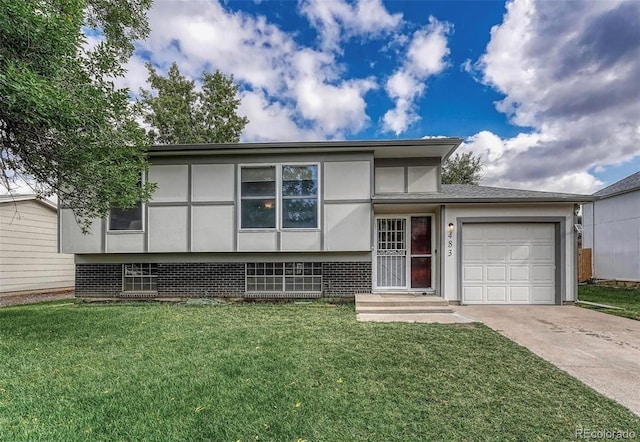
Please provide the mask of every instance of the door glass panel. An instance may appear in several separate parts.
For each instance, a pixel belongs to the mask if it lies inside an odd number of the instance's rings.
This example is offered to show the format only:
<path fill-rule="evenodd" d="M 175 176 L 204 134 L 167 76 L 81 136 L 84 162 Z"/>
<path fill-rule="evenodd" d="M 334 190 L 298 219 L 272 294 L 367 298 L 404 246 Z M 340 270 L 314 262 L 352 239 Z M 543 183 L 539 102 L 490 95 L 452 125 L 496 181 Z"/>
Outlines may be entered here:
<path fill-rule="evenodd" d="M 412 255 L 418 255 L 422 254 L 431 255 L 431 217 L 411 217 L 411 251 Z"/>
<path fill-rule="evenodd" d="M 411 288 L 431 288 L 431 257 L 411 257 Z"/>

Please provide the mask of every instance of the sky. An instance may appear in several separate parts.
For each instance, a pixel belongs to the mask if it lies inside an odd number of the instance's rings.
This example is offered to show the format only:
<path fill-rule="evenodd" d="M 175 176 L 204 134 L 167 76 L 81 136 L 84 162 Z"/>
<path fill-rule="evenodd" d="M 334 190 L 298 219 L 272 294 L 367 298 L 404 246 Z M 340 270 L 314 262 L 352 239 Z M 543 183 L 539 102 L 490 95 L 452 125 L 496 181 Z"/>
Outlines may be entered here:
<path fill-rule="evenodd" d="M 220 70 L 239 83 L 240 113 L 250 118 L 241 138 L 242 142 L 267 141 L 403 139 L 446 135 L 465 139 L 458 151 L 481 155 L 484 165 L 482 185 L 588 194 L 640 170 L 640 1 L 597 0 L 583 1 L 520 0 L 502 1 L 262 0 L 155 0 L 149 14 L 150 38 L 136 43 L 136 53 L 127 65 L 128 73 L 116 85 L 130 88 L 133 99 L 146 84 L 145 62 L 150 62 L 163 74 L 175 60 L 183 74 L 197 80 L 204 71 Z"/>

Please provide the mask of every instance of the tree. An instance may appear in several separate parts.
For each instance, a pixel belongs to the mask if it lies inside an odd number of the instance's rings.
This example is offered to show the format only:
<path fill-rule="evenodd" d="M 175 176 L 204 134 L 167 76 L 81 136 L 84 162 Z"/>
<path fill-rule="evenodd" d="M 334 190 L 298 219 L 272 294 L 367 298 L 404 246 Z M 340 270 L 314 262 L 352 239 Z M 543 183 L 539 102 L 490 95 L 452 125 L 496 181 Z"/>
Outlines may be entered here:
<path fill-rule="evenodd" d="M 449 158 L 442 166 L 442 184 L 468 184 L 477 185 L 482 177 L 482 171 L 483 165 L 480 157 L 474 155 L 470 152 L 457 154 L 453 158 Z"/>
<path fill-rule="evenodd" d="M 147 62 L 147 69 L 149 73 L 148 82 L 156 94 L 149 90 L 142 90 L 137 103 L 137 108 L 144 121 L 151 126 L 148 134 L 155 144 L 176 144 L 238 142 L 241 132 L 249 121 L 246 117 L 236 115 L 240 101 L 237 97 L 238 85 L 233 82 L 233 76 L 226 76 L 218 70 L 212 74 L 204 71 L 201 78 L 202 86 L 201 91 L 196 91 L 195 82 L 187 79 L 180 73 L 175 61 L 169 68 L 167 77 L 160 76 L 151 64 Z"/>
<path fill-rule="evenodd" d="M 139 185 L 139 176 L 146 168 L 146 136 L 136 122 L 129 101 L 128 90 L 114 88 L 113 79 L 124 74 L 123 63 L 134 53 L 132 41 L 145 37 L 149 32 L 146 15 L 152 0 L 40 0 L 28 1 L 0 0 L 0 170 L 0 181 L 9 189 L 19 180 L 27 181 L 41 199 L 57 194 L 61 204 L 72 208 L 80 225 L 86 230 L 92 218 L 105 216 L 112 206 L 127 208 L 149 198 L 153 185 Z M 87 34 L 100 41 L 92 47 L 87 44 Z"/>

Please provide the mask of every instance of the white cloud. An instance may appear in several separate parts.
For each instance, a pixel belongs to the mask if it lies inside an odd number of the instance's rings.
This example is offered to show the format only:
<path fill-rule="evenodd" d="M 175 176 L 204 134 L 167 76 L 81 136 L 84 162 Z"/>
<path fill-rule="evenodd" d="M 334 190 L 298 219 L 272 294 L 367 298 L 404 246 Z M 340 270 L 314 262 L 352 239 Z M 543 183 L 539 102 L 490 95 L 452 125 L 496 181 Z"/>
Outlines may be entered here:
<path fill-rule="evenodd" d="M 295 109 L 278 102 L 270 102 L 263 92 L 246 91 L 241 94 L 242 101 L 239 109 L 239 113 L 247 116 L 250 121 L 243 132 L 242 137 L 243 141 L 281 141 L 314 140 L 324 139 L 324 133 L 311 129 L 303 129 L 297 125 L 296 120 Z"/>
<path fill-rule="evenodd" d="M 441 72 L 447 67 L 446 57 L 451 53 L 448 47 L 447 36 L 450 31 L 450 26 L 446 23 L 440 22 L 430 16 L 428 25 L 414 33 L 408 47 L 403 65 L 388 78 L 385 87 L 388 96 L 393 99 L 395 104 L 394 108 L 387 111 L 383 117 L 383 126 L 385 131 L 391 131 L 398 135 L 407 130 L 409 126 L 420 119 L 415 109 L 415 100 L 423 95 L 426 87 L 425 83 L 428 78 Z"/>
<path fill-rule="evenodd" d="M 540 178 L 523 179 L 519 174 L 512 173 L 513 165 L 522 157 L 530 154 L 541 145 L 552 140 L 545 139 L 544 135 L 538 133 L 520 134 L 512 138 L 503 139 L 489 131 L 483 131 L 465 140 L 458 150 L 460 152 L 472 152 L 482 158 L 483 164 L 483 173 L 482 184 L 492 186 L 576 193 L 592 193 L 604 184 L 588 173 L 583 171 L 579 171 L 548 176 Z"/>
<path fill-rule="evenodd" d="M 402 21 L 402 14 L 390 14 L 380 0 L 358 0 L 354 5 L 342 0 L 303 0 L 300 5 L 300 11 L 307 17 L 311 24 L 320 34 L 321 48 L 326 51 L 339 51 L 339 44 L 342 39 L 357 36 L 375 37 L 386 33 L 398 27 Z"/>
<path fill-rule="evenodd" d="M 447 35 L 450 29 L 446 23 L 438 22 L 435 18 L 430 17 L 428 26 L 418 31 L 414 34 L 408 50 L 408 54 L 409 59 L 407 65 L 408 70 L 418 77 L 423 78 L 440 73 L 446 66 L 445 58 L 450 52 L 447 43 Z"/>
<path fill-rule="evenodd" d="M 496 105 L 497 110 L 506 113 L 515 125 L 532 128 L 526 133 L 504 140 L 487 132 L 476 134 L 468 140 L 467 148 L 480 151 L 487 160 L 486 183 L 574 192 L 591 192 L 601 184 L 585 171 L 597 165 L 611 164 L 629 160 L 637 155 L 640 142 L 640 61 L 640 2 L 543 2 L 532 0 L 513 0 L 507 4 L 507 11 L 501 24 L 492 28 L 490 41 L 484 54 L 474 66 L 481 80 L 505 95 Z"/>
<path fill-rule="evenodd" d="M 242 136 L 244 141 L 265 140 L 337 138 L 362 130 L 368 123 L 365 94 L 378 86 L 372 77 L 343 79 L 340 65 L 331 52 L 323 52 L 299 45 L 292 36 L 270 23 L 263 16 L 252 16 L 242 12 L 228 12 L 220 3 L 196 0 L 189 2 L 155 2 L 149 14 L 151 34 L 147 40 L 139 43 L 137 54 L 127 65 L 129 74 L 118 82 L 118 86 L 127 87 L 135 94 L 141 87 L 146 88 L 147 73 L 143 63 L 150 60 L 162 73 L 176 60 L 183 75 L 196 79 L 205 71 L 219 70 L 232 75 L 241 85 L 240 97 L 243 101 L 239 112 L 251 119 Z M 353 8 L 354 17 L 348 20 L 344 14 L 344 23 L 349 23 L 349 33 L 374 33 L 376 22 L 385 30 L 395 19 L 387 21 L 376 7 L 376 1 L 363 1 Z M 372 16 L 363 16 L 367 10 L 378 11 Z"/>

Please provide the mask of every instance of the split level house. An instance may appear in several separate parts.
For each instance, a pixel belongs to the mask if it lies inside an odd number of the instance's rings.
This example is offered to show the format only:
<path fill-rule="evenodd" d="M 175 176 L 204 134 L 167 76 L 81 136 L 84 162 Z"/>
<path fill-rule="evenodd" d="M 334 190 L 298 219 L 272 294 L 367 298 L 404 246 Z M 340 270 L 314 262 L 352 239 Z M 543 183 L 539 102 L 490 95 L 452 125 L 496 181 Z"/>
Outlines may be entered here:
<path fill-rule="evenodd" d="M 153 298 L 206 297 L 281 298 L 351 297 L 358 293 L 423 294 L 441 297 L 452 303 L 477 304 L 562 304 L 576 299 L 576 215 L 578 204 L 590 200 L 589 196 L 464 185 L 441 185 L 441 165 L 462 142 L 455 137 L 412 140 L 257 143 L 153 146 L 148 153 L 150 166 L 144 179 L 158 184 L 152 200 L 129 210 L 113 209 L 108 219 L 94 219 L 89 234 L 82 234 L 69 207 L 60 211 L 61 252 L 76 254 L 76 297 L 149 297 Z"/>

